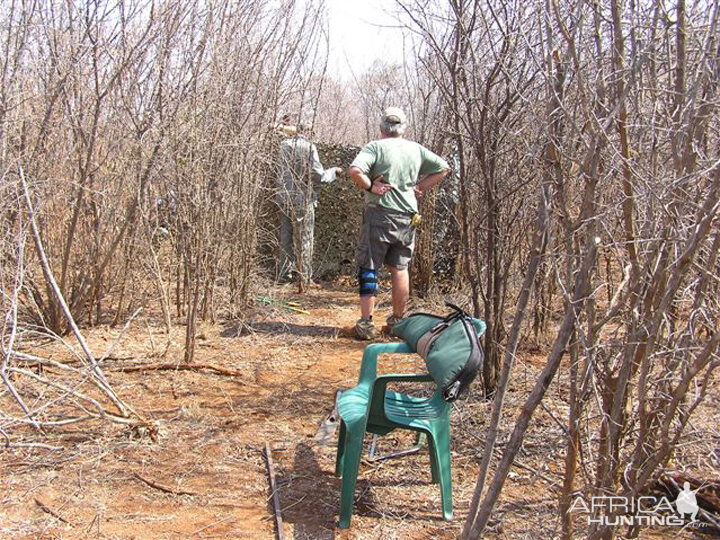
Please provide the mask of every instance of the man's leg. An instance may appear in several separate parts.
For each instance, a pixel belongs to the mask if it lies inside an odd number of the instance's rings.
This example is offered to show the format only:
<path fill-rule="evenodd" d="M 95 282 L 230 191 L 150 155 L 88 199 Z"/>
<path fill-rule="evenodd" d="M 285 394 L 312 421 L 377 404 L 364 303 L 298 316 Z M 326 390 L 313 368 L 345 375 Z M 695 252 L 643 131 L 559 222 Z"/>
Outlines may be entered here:
<path fill-rule="evenodd" d="M 361 318 L 357 322 L 355 328 L 356 335 L 362 339 L 373 339 L 378 336 L 378 331 L 372 320 L 373 311 L 378 287 L 377 280 L 377 270 L 360 267 L 358 275 L 361 314 Z"/>
<path fill-rule="evenodd" d="M 293 226 L 291 218 L 283 212 L 281 212 L 280 235 L 280 250 L 278 266 L 278 272 L 281 280 L 289 277 L 294 266 L 293 231 Z"/>
<path fill-rule="evenodd" d="M 389 266 L 392 284 L 392 295 L 393 315 L 398 318 L 401 318 L 405 313 L 409 296 L 409 273 L 407 268 L 399 269 L 393 266 Z"/>
<path fill-rule="evenodd" d="M 387 243 L 378 236 L 378 229 L 373 225 L 377 209 L 368 206 L 364 212 L 360 236 L 356 253 L 356 258 L 358 265 L 358 273 L 361 319 L 357 321 L 355 329 L 357 335 L 363 339 L 372 339 L 378 335 L 378 331 L 372 320 L 375 304 L 375 298 L 378 292 L 377 271 L 383 260 L 388 247 Z"/>
<path fill-rule="evenodd" d="M 315 224 L 315 208 L 311 205 L 303 204 L 296 206 L 295 221 L 295 233 L 296 237 L 295 252 L 297 259 L 295 263 L 295 267 L 298 273 L 300 289 L 302 293 L 310 283 L 312 271 L 313 235 Z"/>
<path fill-rule="evenodd" d="M 405 315 L 409 298 L 410 287 L 408 270 L 414 247 L 415 230 L 412 226 L 411 218 L 406 215 L 394 217 L 395 224 L 394 239 L 385 259 L 390 269 L 392 282 L 392 295 L 393 315 L 386 320 L 390 328 Z"/>
<path fill-rule="evenodd" d="M 300 232 L 300 254 L 298 267 L 301 274 L 300 279 L 304 285 L 309 285 L 312 278 L 312 264 L 314 241 L 315 210 L 313 205 L 309 205 L 304 210 L 304 214 L 299 222 Z"/>
<path fill-rule="evenodd" d="M 375 296 L 361 296 L 360 299 L 361 317 L 364 319 L 369 319 L 373 316 L 375 301 Z"/>

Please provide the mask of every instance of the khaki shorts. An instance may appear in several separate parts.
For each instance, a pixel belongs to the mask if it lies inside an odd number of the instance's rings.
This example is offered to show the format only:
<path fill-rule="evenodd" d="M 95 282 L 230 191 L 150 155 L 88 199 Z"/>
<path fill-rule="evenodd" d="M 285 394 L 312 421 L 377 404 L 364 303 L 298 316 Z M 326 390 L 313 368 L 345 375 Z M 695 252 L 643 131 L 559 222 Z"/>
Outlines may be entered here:
<path fill-rule="evenodd" d="M 414 249 L 415 228 L 411 226 L 411 215 L 376 206 L 367 206 L 364 212 L 359 241 L 356 253 L 358 267 L 376 270 L 384 264 L 403 270 L 407 269 Z"/>

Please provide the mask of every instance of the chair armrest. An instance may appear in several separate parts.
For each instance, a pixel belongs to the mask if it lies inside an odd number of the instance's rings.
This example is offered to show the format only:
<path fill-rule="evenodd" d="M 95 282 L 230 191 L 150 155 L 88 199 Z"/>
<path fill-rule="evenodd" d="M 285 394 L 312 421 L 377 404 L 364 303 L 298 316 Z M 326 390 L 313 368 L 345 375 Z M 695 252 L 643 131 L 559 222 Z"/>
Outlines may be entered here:
<path fill-rule="evenodd" d="M 378 378 L 377 373 L 377 362 L 379 354 L 406 354 L 414 352 L 410 346 L 404 342 L 394 342 L 392 343 L 374 343 L 367 346 L 364 351 L 361 367 L 359 381 L 356 388 L 362 388 L 367 396 L 367 401 L 368 413 L 371 414 L 378 406 L 378 402 L 381 407 L 385 396 L 385 387 L 387 383 L 387 376 Z M 375 393 L 376 383 L 381 382 L 377 389 L 380 393 L 379 400 Z M 412 375 L 406 375 L 406 377 L 412 377 Z M 399 377 L 403 375 L 398 375 L 394 377 Z"/>
<path fill-rule="evenodd" d="M 392 343 L 374 343 L 367 346 L 364 352 L 360 372 L 359 383 L 372 383 L 377 377 L 377 359 L 379 354 L 406 354 L 415 352 L 406 342 L 394 342 Z"/>

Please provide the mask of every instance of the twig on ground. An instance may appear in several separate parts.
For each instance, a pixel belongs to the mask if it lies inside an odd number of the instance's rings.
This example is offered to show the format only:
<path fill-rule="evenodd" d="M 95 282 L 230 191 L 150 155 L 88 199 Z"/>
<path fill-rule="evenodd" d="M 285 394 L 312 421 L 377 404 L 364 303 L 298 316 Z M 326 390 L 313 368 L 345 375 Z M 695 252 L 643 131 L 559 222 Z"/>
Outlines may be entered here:
<path fill-rule="evenodd" d="M 45 504 L 38 499 L 39 498 L 34 498 L 35 503 L 45 512 L 49 514 L 64 523 L 72 526 L 72 524 L 50 508 Z"/>
<path fill-rule="evenodd" d="M 197 530 L 192 533 L 192 536 L 196 536 L 200 534 L 202 532 L 208 529 L 235 519 L 232 515 L 224 518 L 220 520 L 207 525 Z"/>
<path fill-rule="evenodd" d="M 49 359 L 38 357 L 34 355 L 13 350 L 11 354 L 16 358 L 22 360 L 26 364 L 32 366 L 45 366 L 54 367 L 65 372 L 82 373 L 82 370 L 72 367 L 66 363 L 59 362 Z"/>
<path fill-rule="evenodd" d="M 119 416 L 109 412 L 96 400 L 88 396 L 79 393 L 66 386 L 49 380 L 39 376 L 31 371 L 19 368 L 13 368 L 11 372 L 19 373 L 25 376 L 43 384 L 60 390 L 66 394 L 72 396 L 90 404 L 97 410 L 96 415 L 82 408 L 88 415 L 110 419 L 115 422 L 130 425 L 136 425 L 138 422 L 124 416 Z M 143 420 L 141 424 L 149 426 L 150 425 L 147 421 Z M 77 421 L 77 419 L 71 419 L 71 421 Z"/>
<path fill-rule="evenodd" d="M 130 317 L 127 321 L 115 340 L 112 343 L 98 361 L 98 363 L 102 363 L 109 358 L 112 353 L 117 345 L 120 341 L 128 329 L 133 320 L 139 315 L 143 308 L 139 307 Z"/>
<path fill-rule="evenodd" d="M 559 479 L 554 480 L 541 472 L 520 462 L 516 458 L 513 462 L 513 466 L 526 470 L 533 473 L 550 484 L 551 488 L 559 483 Z"/>
<path fill-rule="evenodd" d="M 303 495 L 300 499 L 285 507 L 284 510 L 286 511 L 302 502 L 306 497 L 308 495 Z"/>
<path fill-rule="evenodd" d="M 62 450 L 64 448 L 41 443 L 23 442 L 12 442 L 8 434 L 0 427 L 0 434 L 5 440 L 3 444 L 4 448 L 39 448 L 48 450 L 53 451 L 57 451 Z M 28 422 L 31 420 L 27 420 Z"/>
<path fill-rule="evenodd" d="M 144 483 L 153 488 L 166 493 L 177 495 L 198 495 L 198 493 L 180 490 L 176 490 L 159 484 L 147 479 L 134 471 L 133 476 Z"/>
<path fill-rule="evenodd" d="M 162 370 L 175 371 L 197 371 L 204 370 L 211 371 L 217 374 L 235 377 L 240 377 L 246 374 L 242 371 L 225 368 L 211 364 L 184 364 L 162 363 L 148 364 L 129 366 L 122 366 L 115 368 L 111 368 L 124 372 L 160 371 Z M 253 383 L 243 380 L 242 382 L 249 385 L 258 386 Z"/>

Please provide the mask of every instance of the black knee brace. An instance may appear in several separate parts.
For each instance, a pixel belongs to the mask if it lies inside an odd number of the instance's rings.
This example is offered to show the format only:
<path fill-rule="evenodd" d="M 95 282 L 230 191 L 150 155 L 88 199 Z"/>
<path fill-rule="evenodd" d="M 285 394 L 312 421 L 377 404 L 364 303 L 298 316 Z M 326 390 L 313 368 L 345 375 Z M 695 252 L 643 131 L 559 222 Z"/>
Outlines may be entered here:
<path fill-rule="evenodd" d="M 359 287 L 359 294 L 361 297 L 366 296 L 377 296 L 378 292 L 377 270 L 369 269 L 360 267 L 358 275 Z"/>

